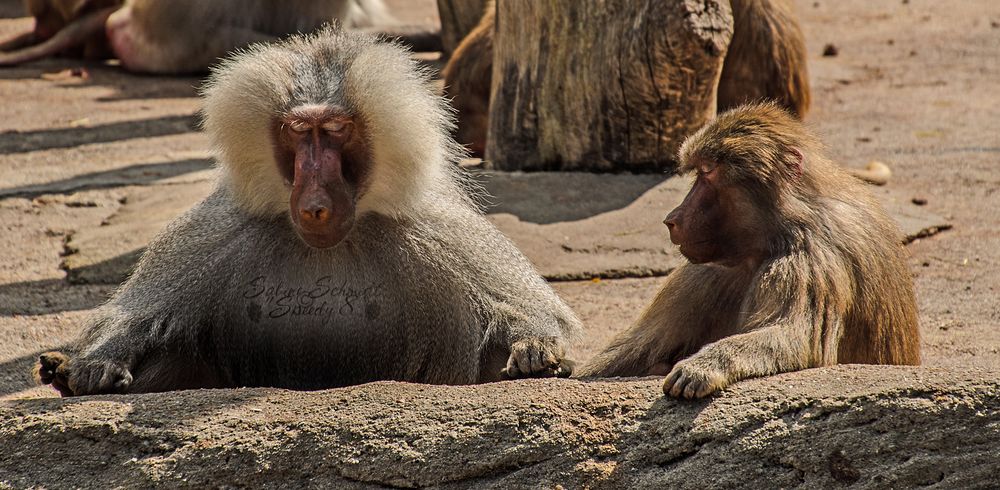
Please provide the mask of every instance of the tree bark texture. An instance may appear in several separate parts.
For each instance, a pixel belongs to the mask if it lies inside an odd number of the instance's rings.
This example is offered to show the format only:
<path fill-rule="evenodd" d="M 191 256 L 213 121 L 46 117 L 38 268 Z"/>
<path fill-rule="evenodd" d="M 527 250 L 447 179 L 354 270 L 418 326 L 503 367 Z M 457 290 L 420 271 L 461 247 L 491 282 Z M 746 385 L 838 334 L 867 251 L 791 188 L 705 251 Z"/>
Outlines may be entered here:
<path fill-rule="evenodd" d="M 676 152 L 684 138 L 715 115 L 716 93 L 723 62 L 733 29 L 730 7 L 726 0 L 503 0 L 498 3 L 488 139 L 486 157 L 492 168 L 504 170 L 668 171 L 675 168 Z"/>
<path fill-rule="evenodd" d="M 441 39 L 445 57 L 449 56 L 468 33 L 477 25 L 483 14 L 489 0 L 437 0 L 438 7 L 441 24 Z"/>

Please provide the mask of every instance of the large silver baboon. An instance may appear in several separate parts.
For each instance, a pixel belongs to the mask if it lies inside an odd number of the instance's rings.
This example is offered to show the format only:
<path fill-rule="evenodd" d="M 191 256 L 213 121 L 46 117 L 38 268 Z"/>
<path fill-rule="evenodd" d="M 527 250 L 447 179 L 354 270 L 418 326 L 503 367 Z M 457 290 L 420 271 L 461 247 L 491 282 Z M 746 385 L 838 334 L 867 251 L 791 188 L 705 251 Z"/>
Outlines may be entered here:
<path fill-rule="evenodd" d="M 578 329 L 579 321 L 526 260 L 480 213 L 467 196 L 454 163 L 460 152 L 450 136 L 450 113 L 403 48 L 370 36 L 328 27 L 314 36 L 298 36 L 280 44 L 258 45 L 222 63 L 205 89 L 204 126 L 211 138 L 221 169 L 219 186 L 209 197 L 167 227 L 149 246 L 133 275 L 109 302 L 96 311 L 80 341 L 68 352 L 41 355 L 38 377 L 66 394 L 157 391 L 201 387 L 272 386 L 311 390 L 384 379 L 453 384 L 484 382 L 502 378 L 569 374 L 563 355 L 566 337 Z"/>

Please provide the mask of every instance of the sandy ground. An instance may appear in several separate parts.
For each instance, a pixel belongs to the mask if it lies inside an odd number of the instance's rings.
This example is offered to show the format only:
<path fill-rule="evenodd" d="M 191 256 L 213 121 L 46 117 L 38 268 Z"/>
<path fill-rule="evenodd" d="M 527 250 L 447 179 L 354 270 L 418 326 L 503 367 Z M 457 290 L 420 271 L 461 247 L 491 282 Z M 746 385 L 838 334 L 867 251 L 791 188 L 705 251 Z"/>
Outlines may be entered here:
<path fill-rule="evenodd" d="M 826 141 L 832 156 L 847 165 L 860 166 L 872 158 L 887 162 L 893 169 L 892 190 L 928 201 L 925 208 L 948 219 L 953 229 L 909 244 L 910 264 L 916 282 L 925 364 L 935 366 L 969 366 L 1000 369 L 1000 274 L 1000 194 L 1000 3 L 990 0 L 953 2 L 913 1 L 828 0 L 797 2 L 808 41 L 814 105 L 807 119 Z M 171 195 L 171 187 L 210 179 L 205 136 L 197 131 L 198 78 L 166 78 L 130 75 L 114 67 L 69 60 L 48 60 L 16 68 L 0 69 L 0 397 L 36 396 L 50 392 L 33 387 L 28 372 L 37 354 L 73 339 L 88 311 L 113 293 L 113 285 L 69 285 L 61 267 L 68 237 L 79 231 L 100 226 L 130 204 L 124 197 L 138 186 Z M 574 350 L 583 360 L 636 317 L 655 292 L 661 278 L 558 282 L 554 287 L 588 325 L 587 335 Z M 0 0 L 0 37 L 30 27 L 15 0 Z M 407 17 L 433 22 L 432 0 L 404 3 Z M 837 47 L 837 56 L 821 56 L 827 44 Z M 647 217 L 658 224 L 662 214 Z M 84 77 L 70 70 L 83 67 Z"/>
<path fill-rule="evenodd" d="M 950 489 L 995 488 L 1000 464 L 1000 387 L 993 372 L 970 369 L 853 365 L 809 370 L 744 381 L 705 401 L 673 400 L 659 394 L 659 379 L 601 380 L 532 379 L 516 382 L 450 387 L 384 381 L 337 389 L 306 392 L 272 389 L 195 390 L 138 395 L 22 400 L 0 403 L 0 488 L 324 488 L 349 489 L 391 488 L 482 489 L 705 489 L 753 488 Z"/>

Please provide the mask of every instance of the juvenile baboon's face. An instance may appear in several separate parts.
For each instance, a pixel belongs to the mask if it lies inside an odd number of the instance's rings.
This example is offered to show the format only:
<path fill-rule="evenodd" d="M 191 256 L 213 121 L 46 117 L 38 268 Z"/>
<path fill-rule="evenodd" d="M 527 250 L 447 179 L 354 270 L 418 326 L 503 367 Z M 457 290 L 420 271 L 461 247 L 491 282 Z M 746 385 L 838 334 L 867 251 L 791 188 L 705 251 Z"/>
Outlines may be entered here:
<path fill-rule="evenodd" d="M 668 214 L 664 222 L 668 228 L 672 242 L 679 246 L 680 251 L 691 263 L 702 263 L 723 261 L 731 259 L 737 248 L 730 233 L 732 220 L 728 196 L 733 191 L 727 187 L 719 165 L 715 162 L 703 160 L 694 166 L 697 173 L 695 181 L 682 203 Z"/>
<path fill-rule="evenodd" d="M 718 256 L 719 248 L 717 233 L 725 218 L 721 204 L 716 175 L 718 171 L 718 165 L 713 162 L 703 162 L 696 166 L 697 174 L 694 183 L 682 203 L 668 214 L 664 222 L 668 228 L 672 242 L 680 247 L 680 252 L 693 263 L 710 262 Z"/>
<path fill-rule="evenodd" d="M 289 214 L 298 234 L 309 245 L 316 248 L 328 248 L 339 244 L 349 233 L 355 222 L 356 204 L 364 189 L 372 167 L 365 139 L 363 122 L 343 108 L 336 106 L 310 104 L 296 107 L 276 119 L 274 123 L 276 158 L 280 173 L 291 188 Z"/>

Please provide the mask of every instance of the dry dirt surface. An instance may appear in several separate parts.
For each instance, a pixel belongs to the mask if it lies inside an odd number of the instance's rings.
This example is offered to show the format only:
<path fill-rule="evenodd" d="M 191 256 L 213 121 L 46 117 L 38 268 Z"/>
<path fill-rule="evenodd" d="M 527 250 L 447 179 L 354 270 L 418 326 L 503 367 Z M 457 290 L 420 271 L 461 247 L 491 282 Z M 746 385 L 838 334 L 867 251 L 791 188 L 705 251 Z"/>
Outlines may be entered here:
<path fill-rule="evenodd" d="M 0 487 L 143 486 L 156 482 L 191 486 L 350 484 L 533 487 L 604 485 L 614 487 L 836 486 L 905 487 L 927 484 L 950 488 L 995 487 L 1000 468 L 998 377 L 1000 370 L 1000 50 L 1000 1 L 811 0 L 796 2 L 807 38 L 814 105 L 807 119 L 841 163 L 857 167 L 877 158 L 893 168 L 893 181 L 878 191 L 902 226 L 928 231 L 907 245 L 919 300 L 924 368 L 848 367 L 814 370 L 741 383 L 710 400 L 685 404 L 660 398 L 659 381 L 535 381 L 462 388 L 382 383 L 311 394 L 272 390 L 225 390 L 61 401 L 50 389 L 35 387 L 28 372 L 38 353 L 63 346 L 77 335 L 87 313 L 114 291 L 113 271 L 126 270 L 150 232 L 204 195 L 213 177 L 205 137 L 197 129 L 199 79 L 134 76 L 108 65 L 56 59 L 0 70 Z M 492 219 L 514 237 L 586 323 L 587 333 L 572 351 L 583 362 L 634 318 L 655 292 L 673 257 L 660 222 L 670 202 L 657 196 L 673 184 L 651 176 L 606 176 L 607 182 L 583 176 L 587 187 L 569 186 L 555 175 L 495 177 Z M 0 0 L 0 38 L 31 26 L 16 0 Z M 397 1 L 407 19 L 434 23 L 433 0 Z M 573 237 L 607 237 L 585 244 Z M 556 189 L 581 190 L 575 195 L 555 194 Z"/>
<path fill-rule="evenodd" d="M 0 405 L 0 480 L 14 487 L 145 487 L 149 486 L 327 488 L 379 487 L 512 488 L 831 488 L 854 484 L 859 487 L 905 488 L 929 486 L 966 488 L 994 486 L 1000 442 L 1000 385 L 985 372 L 959 369 L 844 366 L 747 381 L 709 401 L 680 402 L 658 396 L 660 379 L 604 381 L 540 380 L 453 388 L 382 381 L 352 388 L 306 393 L 269 389 L 192 391 L 141 396 L 102 396 L 66 400 L 38 399 Z"/>

